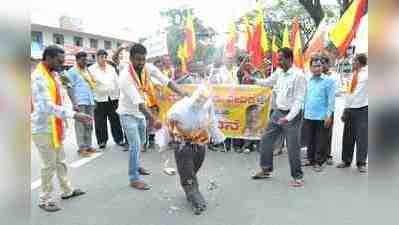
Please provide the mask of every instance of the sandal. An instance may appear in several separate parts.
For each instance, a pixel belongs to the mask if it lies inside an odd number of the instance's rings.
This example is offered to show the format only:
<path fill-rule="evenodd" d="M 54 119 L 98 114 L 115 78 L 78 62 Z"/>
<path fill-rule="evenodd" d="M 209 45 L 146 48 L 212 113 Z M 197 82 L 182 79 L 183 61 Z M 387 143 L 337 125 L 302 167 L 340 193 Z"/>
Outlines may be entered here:
<path fill-rule="evenodd" d="M 82 195 L 86 194 L 87 193 L 79 189 L 74 189 L 76 190 L 73 190 L 72 194 L 67 196 L 62 196 L 60 197 L 64 200 L 76 197 Z"/>
<path fill-rule="evenodd" d="M 167 175 L 171 176 L 176 174 L 176 170 L 173 168 L 167 167 L 163 169 L 163 172 Z"/>
<path fill-rule="evenodd" d="M 151 172 L 142 167 L 139 167 L 138 171 L 140 175 L 151 175 Z"/>
<path fill-rule="evenodd" d="M 83 149 L 82 150 L 78 150 L 78 152 L 79 156 L 84 157 L 90 157 L 92 154 L 92 152 L 87 151 L 89 150 Z"/>
<path fill-rule="evenodd" d="M 92 153 L 96 153 L 97 151 L 97 149 L 93 147 L 90 147 L 86 149 L 86 151 Z"/>
<path fill-rule="evenodd" d="M 304 186 L 304 182 L 303 179 L 294 179 L 293 181 L 292 179 L 289 183 L 289 186 L 292 187 L 302 187 Z"/>
<path fill-rule="evenodd" d="M 46 202 L 48 203 L 43 203 L 39 204 L 39 207 L 44 210 L 48 212 L 55 212 L 61 210 L 61 208 L 56 204 L 58 203 L 52 202 Z"/>

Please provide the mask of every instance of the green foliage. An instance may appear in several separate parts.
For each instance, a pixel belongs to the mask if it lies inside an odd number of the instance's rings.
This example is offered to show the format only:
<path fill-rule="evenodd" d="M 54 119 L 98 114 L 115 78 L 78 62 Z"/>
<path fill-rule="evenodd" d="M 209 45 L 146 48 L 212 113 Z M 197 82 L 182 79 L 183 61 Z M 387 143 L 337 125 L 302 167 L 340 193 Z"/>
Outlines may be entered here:
<path fill-rule="evenodd" d="M 215 34 L 214 30 L 210 27 L 206 27 L 203 23 L 199 18 L 195 16 L 195 11 L 191 8 L 189 9 L 172 9 L 165 11 L 160 12 L 160 15 L 165 18 L 168 22 L 168 26 L 166 27 L 167 37 L 167 43 L 169 54 L 173 63 L 177 65 L 179 60 L 177 57 L 177 51 L 180 44 L 182 44 L 185 39 L 185 34 L 184 30 L 185 24 L 185 18 L 189 10 L 192 15 L 196 38 L 196 49 L 195 54 L 193 59 L 193 63 L 198 63 L 199 61 L 203 61 L 208 62 L 213 55 L 214 50 L 214 46 L 212 44 L 205 46 L 202 42 L 208 42 Z"/>

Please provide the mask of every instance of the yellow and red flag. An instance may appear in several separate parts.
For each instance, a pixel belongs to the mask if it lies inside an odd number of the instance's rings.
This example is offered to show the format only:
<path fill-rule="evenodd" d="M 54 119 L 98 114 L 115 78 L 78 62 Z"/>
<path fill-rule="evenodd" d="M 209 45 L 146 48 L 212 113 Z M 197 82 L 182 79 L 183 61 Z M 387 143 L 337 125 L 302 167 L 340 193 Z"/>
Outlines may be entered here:
<path fill-rule="evenodd" d="M 247 15 L 246 17 L 245 15 L 243 19 L 245 32 L 246 36 L 246 49 L 248 54 L 250 54 L 252 50 L 252 35 L 253 35 L 251 31 L 251 29 Z"/>
<path fill-rule="evenodd" d="M 344 55 L 350 44 L 354 38 L 359 27 L 360 23 L 362 17 L 366 14 L 367 10 L 368 0 L 353 0 L 351 4 L 345 12 L 337 23 L 335 27 L 330 31 L 329 36 L 330 40 L 342 55 Z"/>
<path fill-rule="evenodd" d="M 272 42 L 272 67 L 273 69 L 277 68 L 277 67 L 279 63 L 279 47 L 277 45 L 276 41 L 276 37 L 277 36 L 273 35 Z"/>
<path fill-rule="evenodd" d="M 301 33 L 300 26 L 299 22 L 297 18 L 295 18 L 292 27 L 292 35 L 294 38 L 293 51 L 294 65 L 298 68 L 302 69 L 304 68 L 303 63 L 302 44 L 301 37 Z"/>
<path fill-rule="evenodd" d="M 283 40 L 282 47 L 285 48 L 291 48 L 291 45 L 289 37 L 288 24 L 285 24 L 283 35 Z"/>
<path fill-rule="evenodd" d="M 232 22 L 229 26 L 228 39 L 227 43 L 225 47 L 225 53 L 227 57 L 234 57 L 236 53 L 236 49 L 235 45 L 237 40 L 237 35 L 236 28 L 234 22 Z"/>
<path fill-rule="evenodd" d="M 189 11 L 187 14 L 185 28 L 185 38 L 187 45 L 188 62 L 191 62 L 194 56 L 196 48 L 196 41 L 194 25 L 191 13 Z"/>
<path fill-rule="evenodd" d="M 181 66 L 181 72 L 183 73 L 187 73 L 187 59 L 188 55 L 187 50 L 187 44 L 185 41 L 184 43 L 179 45 L 177 52 L 177 57 L 179 58 Z"/>
<path fill-rule="evenodd" d="M 267 52 L 271 49 L 270 48 L 268 41 L 266 32 L 264 26 L 264 22 L 263 18 L 264 14 L 261 4 L 259 4 L 257 17 L 256 20 L 256 24 L 253 36 L 252 43 L 252 63 L 256 68 L 260 68 L 265 57 Z"/>

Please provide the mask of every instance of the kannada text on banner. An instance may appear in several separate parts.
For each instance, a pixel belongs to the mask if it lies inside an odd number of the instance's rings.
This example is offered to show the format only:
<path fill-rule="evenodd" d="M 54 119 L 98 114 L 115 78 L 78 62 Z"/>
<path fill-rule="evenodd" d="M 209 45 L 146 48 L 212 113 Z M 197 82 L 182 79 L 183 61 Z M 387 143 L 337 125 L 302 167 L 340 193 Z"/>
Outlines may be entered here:
<path fill-rule="evenodd" d="M 253 139 L 259 139 L 264 131 L 269 118 L 271 91 L 271 89 L 252 85 L 212 85 L 213 99 L 215 106 L 216 117 L 218 118 L 220 128 L 226 137 L 234 138 Z M 169 109 L 180 97 L 175 94 L 167 87 L 158 87 L 157 88 L 160 120 L 164 121 L 166 114 Z M 196 89 L 197 85 L 182 85 L 181 87 L 186 91 L 191 93 Z"/>

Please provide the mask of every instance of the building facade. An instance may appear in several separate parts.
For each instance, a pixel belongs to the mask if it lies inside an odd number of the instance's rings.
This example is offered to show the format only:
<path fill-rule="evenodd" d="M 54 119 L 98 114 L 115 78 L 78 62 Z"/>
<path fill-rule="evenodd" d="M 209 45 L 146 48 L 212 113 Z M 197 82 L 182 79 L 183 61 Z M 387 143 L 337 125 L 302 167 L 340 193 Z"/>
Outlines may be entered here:
<path fill-rule="evenodd" d="M 84 51 L 88 53 L 90 62 L 94 62 L 96 53 L 98 49 L 107 49 L 110 58 L 113 52 L 123 43 L 131 44 L 135 42 L 131 40 L 126 40 L 94 34 L 57 27 L 53 27 L 37 24 L 31 24 L 31 58 L 35 60 L 41 59 L 43 50 L 47 46 L 55 44 L 63 47 L 66 52 L 66 58 L 65 65 L 70 66 L 75 63 L 75 59 L 74 55 L 79 51 Z"/>

